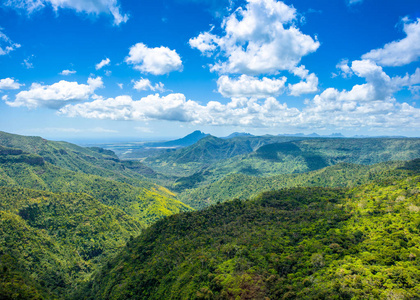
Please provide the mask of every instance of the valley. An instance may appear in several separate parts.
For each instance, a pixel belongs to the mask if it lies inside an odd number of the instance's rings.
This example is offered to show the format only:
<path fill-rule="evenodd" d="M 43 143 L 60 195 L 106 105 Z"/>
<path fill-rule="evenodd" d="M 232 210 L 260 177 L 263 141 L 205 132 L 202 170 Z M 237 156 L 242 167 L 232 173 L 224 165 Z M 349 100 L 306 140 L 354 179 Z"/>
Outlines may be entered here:
<path fill-rule="evenodd" d="M 82 147 L 74 144 L 0 132 L 0 295 L 5 299 L 246 299 L 381 298 L 396 296 L 406 300 L 420 296 L 419 249 L 420 195 L 420 138 L 359 138 L 292 136 L 255 136 L 238 133 L 221 139 L 198 131 L 174 141 L 150 142 L 127 155 L 124 146 L 114 144 L 107 149 L 99 147 Z"/>

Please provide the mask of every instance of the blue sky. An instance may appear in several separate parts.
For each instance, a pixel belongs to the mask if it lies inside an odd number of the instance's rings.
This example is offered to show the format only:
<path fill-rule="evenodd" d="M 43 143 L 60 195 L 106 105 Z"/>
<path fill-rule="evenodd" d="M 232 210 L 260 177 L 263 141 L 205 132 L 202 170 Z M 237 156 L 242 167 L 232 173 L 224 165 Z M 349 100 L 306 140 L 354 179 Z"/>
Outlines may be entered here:
<path fill-rule="evenodd" d="M 182 136 L 197 129 L 220 136 L 236 131 L 246 131 L 254 134 L 309 133 L 330 134 L 338 131 L 346 135 L 396 135 L 419 136 L 420 120 L 420 4 L 411 0 L 317 0 L 276 1 L 272 0 L 156 0 L 150 1 L 106 0 L 5 0 L 0 5 L 0 130 L 25 135 L 38 135 L 53 139 L 75 140 L 150 139 Z"/>

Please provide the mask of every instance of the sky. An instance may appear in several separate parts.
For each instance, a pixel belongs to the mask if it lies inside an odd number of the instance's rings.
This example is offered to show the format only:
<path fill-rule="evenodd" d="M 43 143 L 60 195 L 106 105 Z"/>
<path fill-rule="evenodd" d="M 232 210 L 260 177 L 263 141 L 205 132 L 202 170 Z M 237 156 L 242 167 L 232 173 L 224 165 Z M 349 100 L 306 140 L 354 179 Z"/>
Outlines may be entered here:
<path fill-rule="evenodd" d="M 322 134 L 342 133 L 346 136 L 363 135 L 370 136 L 387 135 L 420 136 L 420 2 L 411 0 L 284 0 L 41 0 L 0 0 L 0 130 L 17 134 L 42 136 L 48 139 L 105 141 L 118 140 L 148 140 L 180 137 L 198 129 L 217 136 L 225 136 L 233 132 L 247 132 L 258 135 L 267 134 L 317 133 Z"/>

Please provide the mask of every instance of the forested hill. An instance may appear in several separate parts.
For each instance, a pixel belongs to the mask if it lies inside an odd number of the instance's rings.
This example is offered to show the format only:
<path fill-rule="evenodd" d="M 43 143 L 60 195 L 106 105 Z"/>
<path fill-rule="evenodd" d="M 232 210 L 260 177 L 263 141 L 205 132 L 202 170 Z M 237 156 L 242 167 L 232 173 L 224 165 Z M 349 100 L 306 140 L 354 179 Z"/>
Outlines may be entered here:
<path fill-rule="evenodd" d="M 75 172 L 62 168 L 56 166 L 46 162 L 44 158 L 38 155 L 25 153 L 18 149 L 6 148 L 0 146 L 0 186 L 5 186 L 22 187 L 59 193 L 64 192 L 69 192 L 86 193 L 98 199 L 106 205 L 110 205 L 121 209 L 141 222 L 145 225 L 149 224 L 165 216 L 183 211 L 191 210 L 191 208 L 174 198 L 174 194 L 162 187 L 146 182 L 137 180 L 137 185 L 132 185 L 95 175 L 86 174 L 81 172 Z"/>
<path fill-rule="evenodd" d="M 23 136 L 19 135 L 2 132 L 0 130 L 0 146 L 11 148 L 18 149 L 26 153 L 39 155 L 47 162 L 59 167 L 73 171 L 88 174 L 97 175 L 115 180 L 122 181 L 134 185 L 142 185 L 140 186 L 150 185 L 143 176 L 133 170 L 133 168 L 139 168 L 140 163 L 128 165 L 118 159 L 114 152 L 105 149 L 94 147 L 81 147 L 71 143 L 51 141 L 38 137 Z"/>
<path fill-rule="evenodd" d="M 91 275 L 96 269 L 119 251 L 129 239 L 140 234 L 143 229 L 165 216 L 191 210 L 188 206 L 175 199 L 175 195 L 165 188 L 149 182 L 134 171 L 142 166 L 137 163 L 123 163 L 112 152 L 98 148 L 83 148 L 68 143 L 54 142 L 35 137 L 29 137 L 0 133 L 0 299 L 62 299 Z"/>
<path fill-rule="evenodd" d="M 420 198 L 420 161 L 412 161 L 401 167 L 406 176 L 389 176 L 352 189 L 306 188 L 286 189 L 265 193 L 250 201 L 237 200 L 212 206 L 204 210 L 176 215 L 160 220 L 127 245 L 121 253 L 101 269 L 89 284 L 77 292 L 76 298 L 83 299 L 368 299 L 416 299 L 420 297 L 420 246 L 419 242 Z"/>
<path fill-rule="evenodd" d="M 267 177 L 260 177 L 247 175 L 239 173 L 228 175 L 219 180 L 197 188 L 186 190 L 179 195 L 180 200 L 194 208 L 200 209 L 218 202 L 223 202 L 234 198 L 245 199 L 253 198 L 265 191 L 269 191 L 283 188 L 302 187 L 352 187 L 367 183 L 375 179 L 385 178 L 389 176 L 402 177 L 406 175 L 402 168 L 406 163 L 402 161 L 388 162 L 371 165 L 362 165 L 347 163 L 341 163 L 318 170 L 304 173 L 290 174 L 285 174 Z"/>
<path fill-rule="evenodd" d="M 262 177 L 273 176 L 283 174 L 302 173 L 317 170 L 341 163 L 347 163 L 367 165 L 390 161 L 402 161 L 420 158 L 420 138 L 414 138 L 319 138 L 275 137 L 268 136 L 258 137 L 240 137 L 226 140 L 208 136 L 194 145 L 165 154 L 158 157 L 152 157 L 144 161 L 146 165 L 160 173 L 178 176 L 169 187 L 178 192 L 194 188 L 200 188 L 221 179 L 230 174 L 241 174 Z"/>
<path fill-rule="evenodd" d="M 218 138 L 210 135 L 202 139 L 190 146 L 169 153 L 163 154 L 157 157 L 152 157 L 144 161 L 147 165 L 163 173 L 179 175 L 181 173 L 191 174 L 201 169 L 202 167 L 240 155 L 251 153 L 260 147 L 267 144 L 278 142 L 286 142 L 300 139 L 295 137 L 281 137 L 275 136 L 253 137 L 237 137 L 229 139 Z"/>

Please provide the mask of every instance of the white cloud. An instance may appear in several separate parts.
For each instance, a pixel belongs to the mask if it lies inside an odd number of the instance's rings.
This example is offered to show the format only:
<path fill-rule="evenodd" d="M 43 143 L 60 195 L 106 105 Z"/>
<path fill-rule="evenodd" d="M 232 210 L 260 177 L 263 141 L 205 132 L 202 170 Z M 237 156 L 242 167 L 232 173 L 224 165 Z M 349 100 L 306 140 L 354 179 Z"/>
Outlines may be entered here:
<path fill-rule="evenodd" d="M 290 95 L 297 96 L 299 96 L 303 94 L 314 93 L 318 91 L 318 80 L 317 76 L 313 73 L 309 73 L 309 71 L 303 65 L 301 66 L 296 68 L 291 72 L 296 76 L 301 77 L 301 81 L 295 84 L 289 84 L 288 86 Z"/>
<path fill-rule="evenodd" d="M 349 63 L 348 59 L 342 59 L 336 66 L 336 68 L 340 70 L 340 75 L 344 78 L 348 78 L 352 76 L 353 74 L 352 70 L 351 69 L 348 64 Z"/>
<path fill-rule="evenodd" d="M 79 13 L 95 14 L 97 15 L 102 13 L 109 14 L 113 16 L 115 25 L 119 25 L 128 21 L 129 16 L 126 14 L 122 14 L 117 0 L 6 0 L 3 4 L 10 7 L 17 9 L 21 9 L 26 10 L 29 14 L 35 11 L 43 8 L 49 5 L 56 11 L 59 9 L 72 9 Z"/>
<path fill-rule="evenodd" d="M 192 100 L 186 100 L 185 96 L 181 94 L 170 94 L 163 97 L 157 95 L 150 95 L 139 100 L 134 100 L 129 96 L 120 96 L 115 98 L 103 99 L 99 99 L 91 102 L 72 105 L 68 105 L 62 108 L 58 113 L 72 117 L 80 117 L 98 119 L 127 120 L 139 120 L 143 121 L 154 120 L 162 120 L 184 122 L 203 125 L 233 125 L 256 126 L 271 126 L 281 124 L 285 124 L 298 115 L 299 111 L 294 108 L 288 108 L 286 104 L 282 104 L 271 97 L 260 103 L 253 99 L 240 98 L 234 99 L 227 104 L 222 104 L 218 102 L 212 101 L 203 106 Z"/>
<path fill-rule="evenodd" d="M 406 35 L 403 39 L 386 44 L 383 48 L 373 50 L 367 53 L 362 56 L 363 59 L 369 59 L 374 61 L 383 66 L 402 66 L 418 60 L 420 57 L 420 18 L 418 18 L 416 22 L 410 22 L 406 17 L 404 20 L 404 27 L 403 29 Z"/>
<path fill-rule="evenodd" d="M 30 56 L 25 59 L 24 60 L 22 64 L 22 65 L 28 69 L 30 69 L 34 68 L 33 64 L 30 60 L 35 56 L 33 55 Z"/>
<path fill-rule="evenodd" d="M 214 35 L 209 32 L 205 32 L 203 33 L 202 33 L 198 36 L 189 40 L 189 43 L 192 48 L 195 48 L 199 50 L 203 54 L 207 56 L 211 56 L 211 54 L 215 51 L 220 40 L 217 36 Z"/>
<path fill-rule="evenodd" d="M 133 81 L 134 85 L 134 87 L 133 88 L 139 91 L 145 91 L 147 90 L 164 92 L 164 84 L 160 82 L 154 85 L 152 85 L 149 79 L 147 79 L 141 78 L 141 79 L 137 81 Z"/>
<path fill-rule="evenodd" d="M 420 110 L 405 103 L 400 104 L 393 99 L 358 102 L 356 97 L 363 97 L 363 93 L 358 95 L 356 89 L 349 92 L 331 88 L 316 96 L 311 101 L 307 101 L 307 106 L 301 110 L 290 108 L 272 97 L 259 102 L 255 99 L 237 98 L 226 104 L 214 101 L 201 105 L 194 101 L 188 100 L 181 94 L 171 94 L 164 97 L 157 95 L 150 95 L 139 100 L 134 100 L 129 96 L 122 96 L 106 99 L 100 99 L 90 102 L 73 105 L 68 105 L 62 108 L 58 113 L 71 117 L 80 117 L 96 119 L 129 120 L 143 121 L 160 120 L 186 122 L 196 125 L 217 125 L 264 127 L 303 128 L 311 127 L 315 129 L 336 128 L 351 128 L 355 129 L 364 128 L 378 129 L 389 128 L 415 128 L 420 125 Z"/>
<path fill-rule="evenodd" d="M 227 98 L 249 97 L 256 98 L 266 98 L 270 96 L 275 96 L 280 94 L 283 92 L 286 80 L 286 76 L 279 79 L 270 79 L 265 77 L 261 79 L 261 80 L 255 77 L 245 75 L 241 75 L 238 79 L 232 79 L 225 75 L 224 75 L 219 78 L 217 82 L 218 88 L 218 92 Z"/>
<path fill-rule="evenodd" d="M 51 85 L 42 85 L 38 83 L 33 83 L 29 90 L 19 92 L 16 96 L 14 101 L 8 101 L 6 102 L 9 106 L 16 107 L 24 106 L 33 109 L 41 106 L 50 108 L 57 109 L 69 103 L 84 100 L 88 100 L 94 93 L 97 88 L 103 87 L 103 83 L 101 77 L 87 79 L 89 84 L 79 84 L 76 82 L 70 82 L 62 80 Z"/>
<path fill-rule="evenodd" d="M 2 32 L 3 29 L 0 26 L 0 56 L 3 55 L 9 54 L 11 52 L 21 47 L 21 45 L 17 43 L 14 43 L 7 35 Z"/>
<path fill-rule="evenodd" d="M 12 78 L 5 78 L 0 80 L 0 90 L 14 90 L 19 89 L 22 84 L 21 84 L 17 82 Z"/>
<path fill-rule="evenodd" d="M 71 75 L 76 73 L 76 71 L 72 70 L 64 70 L 58 74 L 65 76 Z"/>
<path fill-rule="evenodd" d="M 187 100 L 183 94 L 170 94 L 166 96 L 152 95 L 135 100 L 129 96 L 122 96 L 106 99 L 99 98 L 94 101 L 76 104 L 69 104 L 60 109 L 59 113 L 71 117 L 80 117 L 98 119 L 127 120 L 136 120 L 140 121 L 159 120 L 185 122 L 194 125 L 219 125 L 261 127 L 276 127 L 296 129 L 300 128 L 327 129 L 354 129 L 367 128 L 375 130 L 411 128 L 420 128 L 420 110 L 406 103 L 398 103 L 392 95 L 403 88 L 413 86 L 420 83 L 420 67 L 415 73 L 401 77 L 390 77 L 382 69 L 372 61 L 360 60 L 351 63 L 351 72 L 360 77 L 365 79 L 366 83 L 353 86 L 350 90 L 338 90 L 334 88 L 329 88 L 311 99 L 305 101 L 305 106 L 301 109 L 294 108 L 271 97 L 259 100 L 255 97 L 232 97 L 236 95 L 255 94 L 268 92 L 273 82 L 261 80 L 244 75 L 236 79 L 231 79 L 226 76 L 221 78 L 227 81 L 219 86 L 224 86 L 226 95 L 233 98 L 226 104 L 215 101 L 211 101 L 204 105 L 192 100 Z M 307 78 L 311 75 L 303 66 L 293 72 L 298 76 Z M 241 81 L 254 86 L 248 89 L 239 85 Z"/>
<path fill-rule="evenodd" d="M 108 58 L 104 59 L 102 61 L 95 65 L 95 69 L 98 70 L 110 64 L 110 59 Z"/>
<path fill-rule="evenodd" d="M 3 95 L 2 98 L 3 101 L 7 101 L 9 99 L 8 95 Z"/>
<path fill-rule="evenodd" d="M 123 89 L 124 84 L 122 83 L 117 83 L 118 87 L 121 89 Z"/>
<path fill-rule="evenodd" d="M 222 25 L 224 35 L 219 37 L 209 32 L 202 33 L 189 41 L 191 47 L 196 48 L 206 55 L 216 53 L 218 58 L 225 57 L 225 61 L 218 61 L 211 67 L 211 71 L 217 71 L 221 73 L 234 73 L 251 75 L 266 74 L 275 74 L 283 70 L 293 70 L 299 63 L 302 57 L 317 50 L 320 43 L 309 36 L 302 33 L 294 24 L 297 18 L 296 10 L 280 1 L 270 0 L 248 0 L 245 9 L 240 8 L 224 19 Z"/>
<path fill-rule="evenodd" d="M 138 43 L 131 47 L 129 52 L 129 56 L 125 58 L 126 63 L 134 65 L 134 68 L 144 73 L 150 73 L 156 75 L 160 75 L 169 73 L 173 71 L 178 71 L 182 70 L 182 62 L 180 57 L 176 51 L 163 46 L 154 48 L 148 48 L 144 43 Z"/>

